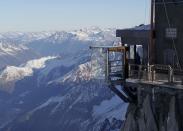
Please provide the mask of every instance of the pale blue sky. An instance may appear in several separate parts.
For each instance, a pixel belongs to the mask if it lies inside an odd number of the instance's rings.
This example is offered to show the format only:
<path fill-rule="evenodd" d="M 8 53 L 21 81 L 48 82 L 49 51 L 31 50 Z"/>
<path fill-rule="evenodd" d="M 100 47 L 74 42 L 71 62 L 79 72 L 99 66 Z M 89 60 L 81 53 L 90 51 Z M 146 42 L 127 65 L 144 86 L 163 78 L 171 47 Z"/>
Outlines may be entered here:
<path fill-rule="evenodd" d="M 59 30 L 64 30 L 77 29 L 85 27 L 95 26 L 104 27 L 124 28 L 133 26 L 138 25 L 144 23 L 148 23 L 149 15 L 149 0 L 0 0 L 0 32 L 13 31 L 36 31 Z"/>

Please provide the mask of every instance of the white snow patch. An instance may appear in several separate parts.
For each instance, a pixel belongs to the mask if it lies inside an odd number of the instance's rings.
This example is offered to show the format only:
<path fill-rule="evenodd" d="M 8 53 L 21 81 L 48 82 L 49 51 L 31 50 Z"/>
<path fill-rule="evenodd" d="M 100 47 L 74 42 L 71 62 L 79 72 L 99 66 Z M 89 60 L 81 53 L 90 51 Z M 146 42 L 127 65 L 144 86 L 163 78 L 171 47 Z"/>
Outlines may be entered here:
<path fill-rule="evenodd" d="M 66 82 L 74 82 L 89 81 L 91 78 L 91 66 L 90 62 L 88 62 L 83 64 L 82 64 L 77 67 L 79 68 L 74 69 L 70 72 L 65 75 L 65 76 L 60 78 L 55 81 L 63 83 Z"/>
<path fill-rule="evenodd" d="M 50 57 L 46 57 L 40 58 L 42 59 L 28 61 L 27 64 L 24 65 L 19 67 L 11 66 L 7 66 L 5 70 L 3 70 L 0 74 L 0 81 L 3 80 L 7 81 L 5 82 L 20 80 L 27 76 L 31 76 L 33 74 L 33 70 L 36 69 L 44 68 L 45 66 L 45 62 L 51 59 L 55 59 L 55 57 L 52 57 L 48 56 Z"/>
<path fill-rule="evenodd" d="M 81 94 L 69 107 L 69 109 L 72 109 L 73 106 L 79 102 L 82 98 Z"/>
<path fill-rule="evenodd" d="M 19 95 L 20 97 L 24 97 L 30 93 L 30 91 L 27 91 Z"/>
<path fill-rule="evenodd" d="M 45 67 L 45 63 L 49 60 L 57 58 L 55 57 L 47 56 L 49 57 L 45 57 L 38 59 L 29 61 L 25 64 L 20 66 L 20 67 L 11 66 L 7 66 L 1 73 L 0 71 L 0 86 L 3 87 L 8 88 L 6 89 L 14 87 L 15 82 L 29 76 L 33 75 L 34 69 L 40 69 Z M 12 91 L 11 89 L 10 93 Z"/>
<path fill-rule="evenodd" d="M 32 111 L 31 110 L 31 114 L 32 114 L 36 111 L 46 107 L 52 103 L 58 103 L 58 104 L 62 102 L 64 99 L 64 97 L 56 96 L 57 97 L 52 97 L 49 99 L 44 103 L 36 108 Z M 53 110 L 52 114 L 54 112 Z M 55 108 L 54 110 L 56 110 Z M 57 106 L 56 105 L 56 107 L 57 107 Z"/>
<path fill-rule="evenodd" d="M 123 120 L 125 119 L 125 116 L 127 108 L 128 105 L 122 102 L 122 100 L 116 96 L 112 97 L 112 99 L 103 101 L 99 106 L 94 106 L 93 109 L 93 118 L 98 119 L 100 119 L 102 121 L 106 119 L 106 118 L 111 119 L 115 117 L 116 119 Z"/>
<path fill-rule="evenodd" d="M 0 42 L 0 50 L 1 54 L 4 54 L 15 55 L 19 52 L 23 51 L 24 50 L 28 50 L 28 48 L 22 45 L 17 45 L 12 43 L 4 42 Z"/>

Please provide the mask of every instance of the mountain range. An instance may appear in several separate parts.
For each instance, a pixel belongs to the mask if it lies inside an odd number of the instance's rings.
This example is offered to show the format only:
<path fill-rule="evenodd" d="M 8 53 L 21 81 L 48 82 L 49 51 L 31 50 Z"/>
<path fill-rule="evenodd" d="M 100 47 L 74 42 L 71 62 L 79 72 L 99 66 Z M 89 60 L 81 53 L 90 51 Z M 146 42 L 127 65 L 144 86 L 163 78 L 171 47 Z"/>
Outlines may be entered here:
<path fill-rule="evenodd" d="M 41 32 L 31 33 L 16 32 L 0 33 L 0 104 L 3 106 L 0 106 L 0 130 L 5 131 L 56 131 L 60 130 L 65 131 L 119 131 L 119 130 L 123 124 L 124 117 L 126 112 L 127 104 L 126 104 L 109 90 L 104 80 L 100 79 L 94 79 L 92 65 L 96 66 L 97 63 L 93 64 L 93 59 L 97 59 L 101 56 L 96 55 L 91 60 L 91 54 L 94 53 L 89 48 L 89 46 L 118 45 L 120 40 L 115 37 L 115 29 L 101 29 L 97 27 L 92 27 L 78 30 L 70 31 Z M 100 73 L 100 70 L 96 70 Z"/>

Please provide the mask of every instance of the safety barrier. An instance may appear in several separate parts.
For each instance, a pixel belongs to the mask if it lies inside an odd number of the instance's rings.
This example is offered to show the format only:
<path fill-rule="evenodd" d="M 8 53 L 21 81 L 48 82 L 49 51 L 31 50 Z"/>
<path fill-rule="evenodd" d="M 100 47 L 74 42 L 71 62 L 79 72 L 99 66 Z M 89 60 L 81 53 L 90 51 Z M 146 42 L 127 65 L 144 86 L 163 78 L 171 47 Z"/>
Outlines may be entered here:
<path fill-rule="evenodd" d="M 129 78 L 133 79 L 137 79 L 142 80 L 154 82 L 152 81 L 162 81 L 172 83 L 177 82 L 181 82 L 183 78 L 183 75 L 180 75 L 183 71 L 176 69 L 176 70 L 169 65 L 143 65 L 129 64 L 128 70 L 128 74 Z M 176 75 L 175 73 L 176 71 Z"/>

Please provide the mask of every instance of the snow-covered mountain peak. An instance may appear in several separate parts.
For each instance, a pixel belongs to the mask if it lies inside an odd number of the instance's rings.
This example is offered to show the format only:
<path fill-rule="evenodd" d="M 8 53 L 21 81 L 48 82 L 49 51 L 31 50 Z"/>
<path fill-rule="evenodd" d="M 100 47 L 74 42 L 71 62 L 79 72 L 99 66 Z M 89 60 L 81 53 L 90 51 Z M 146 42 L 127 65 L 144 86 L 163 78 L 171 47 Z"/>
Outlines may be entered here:
<path fill-rule="evenodd" d="M 112 36 L 116 34 L 115 33 L 113 29 L 102 29 L 98 27 L 89 27 L 91 28 L 86 28 L 78 30 L 71 32 L 71 33 L 75 35 L 76 39 L 83 41 L 99 41 L 104 40 L 104 38 L 108 36 Z"/>
<path fill-rule="evenodd" d="M 1 40 L 0 45 L 0 49 L 1 53 L 14 54 L 15 54 L 23 50 L 28 50 L 28 48 L 22 45 L 18 45 L 13 43 L 3 42 Z"/>
<path fill-rule="evenodd" d="M 91 78 L 91 66 L 90 62 L 87 62 L 87 63 L 79 65 L 78 68 L 75 69 L 70 72 L 60 79 L 57 81 L 60 81 L 64 83 L 65 82 L 75 82 L 77 83 L 83 81 L 89 81 Z"/>
<path fill-rule="evenodd" d="M 1 72 L 0 76 L 0 80 L 2 80 L 2 79 L 7 82 L 15 81 L 23 78 L 23 77 L 31 75 L 33 72 L 31 68 L 24 67 L 24 68 L 22 67 L 8 66 L 5 70 Z"/>
<path fill-rule="evenodd" d="M 74 34 L 78 40 L 89 40 L 89 34 L 87 34 L 87 33 L 80 30 L 81 31 L 72 32 L 72 34 Z"/>
<path fill-rule="evenodd" d="M 54 33 L 50 36 L 45 39 L 45 41 L 54 43 L 58 43 L 63 42 L 68 40 L 72 40 L 74 36 L 73 34 L 65 31 L 62 31 L 58 32 L 58 31 Z"/>
<path fill-rule="evenodd" d="M 22 43 L 26 44 L 33 41 L 43 39 L 52 35 L 54 32 L 46 32 L 42 31 L 44 32 L 10 32 L 0 33 L 0 40 L 6 41 L 10 41 L 13 42 L 11 41 L 18 43 Z"/>
<path fill-rule="evenodd" d="M 104 72 L 102 68 L 101 70 L 102 66 L 100 67 L 96 67 L 99 69 L 97 69 L 91 66 L 95 66 L 97 65 L 92 65 L 91 61 L 89 61 L 87 62 L 79 65 L 71 71 L 62 77 L 56 80 L 56 82 L 66 83 L 70 83 L 71 81 L 71 83 L 75 82 L 73 83 L 87 82 L 94 79 L 99 80 L 99 79 L 103 81 L 104 81 Z"/>
<path fill-rule="evenodd" d="M 26 63 L 25 67 L 29 68 L 36 69 L 44 68 L 46 66 L 45 63 L 47 61 L 52 60 L 50 59 L 55 59 L 58 57 L 54 56 L 47 56 L 49 57 L 44 57 L 39 59 L 31 60 Z"/>
<path fill-rule="evenodd" d="M 45 57 L 35 60 L 28 61 L 27 63 L 18 67 L 12 66 L 8 66 L 1 72 L 0 73 L 0 85 L 1 89 L 6 88 L 7 88 L 6 91 L 8 90 L 9 92 L 8 88 L 10 88 L 11 89 L 10 92 L 13 91 L 12 89 L 14 86 L 14 85 L 17 81 L 29 76 L 32 76 L 34 72 L 35 69 L 40 69 L 45 67 L 47 65 L 45 65 L 47 61 L 57 58 L 55 57 L 47 56 L 49 57 Z"/>

